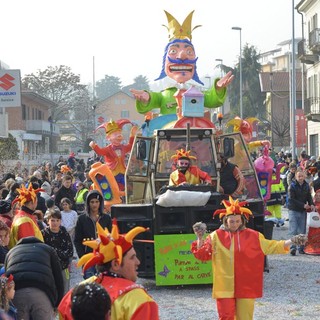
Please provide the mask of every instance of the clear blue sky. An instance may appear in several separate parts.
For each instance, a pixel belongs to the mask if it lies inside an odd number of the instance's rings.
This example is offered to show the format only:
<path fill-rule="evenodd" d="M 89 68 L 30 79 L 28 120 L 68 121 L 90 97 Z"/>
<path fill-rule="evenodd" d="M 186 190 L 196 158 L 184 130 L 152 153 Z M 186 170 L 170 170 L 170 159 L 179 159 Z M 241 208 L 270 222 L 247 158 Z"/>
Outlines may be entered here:
<path fill-rule="evenodd" d="M 238 59 L 240 43 L 239 31 L 230 30 L 234 26 L 242 27 L 242 45 L 248 44 L 256 46 L 259 53 L 275 49 L 277 44 L 292 37 L 292 0 L 226 0 L 222 1 L 206 0 L 191 1 L 187 0 L 137 0 L 133 1 L 125 0 L 54 0 L 11 0 L 1 7 L 2 42 L 0 53 L 0 59 L 12 69 L 21 69 L 22 75 L 44 69 L 48 66 L 66 65 L 71 67 L 73 72 L 80 75 L 82 83 L 93 82 L 93 55 L 95 59 L 95 80 L 100 80 L 106 74 L 119 77 L 124 85 L 132 83 L 133 78 L 141 74 L 147 76 L 150 81 L 154 79 L 160 74 L 163 53 L 168 34 L 162 24 L 168 24 L 163 10 L 167 10 L 181 23 L 190 12 L 194 10 L 193 25 L 203 25 L 194 31 L 192 40 L 198 57 L 198 72 L 201 77 L 214 74 L 217 63 L 216 59 L 222 59 L 225 65 L 234 66 Z M 295 13 L 296 37 L 301 37 L 301 16 Z"/>

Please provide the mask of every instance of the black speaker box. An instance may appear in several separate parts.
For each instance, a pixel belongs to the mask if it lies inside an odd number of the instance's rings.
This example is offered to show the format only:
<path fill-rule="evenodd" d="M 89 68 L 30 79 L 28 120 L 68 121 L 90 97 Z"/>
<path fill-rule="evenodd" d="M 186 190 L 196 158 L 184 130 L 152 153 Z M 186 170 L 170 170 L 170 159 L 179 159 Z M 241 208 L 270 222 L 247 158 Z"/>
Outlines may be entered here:
<path fill-rule="evenodd" d="M 122 234 L 126 233 L 135 227 L 140 226 L 150 229 L 149 230 L 141 233 L 136 236 L 133 242 L 134 247 L 136 251 L 138 259 L 140 260 L 140 264 L 138 268 L 138 273 L 139 277 L 154 277 L 154 272 L 155 268 L 154 261 L 154 243 L 149 242 L 153 240 L 154 229 L 153 224 L 153 209 L 152 205 L 113 205 L 111 208 L 111 217 L 117 219 L 118 228 L 120 233 Z M 142 242 L 143 240 L 147 240 L 148 242 Z"/>
<path fill-rule="evenodd" d="M 185 207 L 162 207 L 156 205 L 155 218 L 155 234 L 173 234 L 186 233 L 190 233 L 190 226 L 188 216 L 189 210 Z"/>
<path fill-rule="evenodd" d="M 153 220 L 153 205 L 151 204 L 134 204 L 126 205 L 122 204 L 118 204 L 116 205 L 112 205 L 111 208 L 111 217 L 116 219 L 120 221 L 121 220 L 133 220 L 137 221 L 148 220 Z"/>
<path fill-rule="evenodd" d="M 138 268 L 138 276 L 141 277 L 154 277 L 155 272 L 154 253 L 154 244 L 152 243 L 147 243 L 134 241 L 134 247 L 137 254 L 138 259 L 140 260 L 140 264 Z"/>
<path fill-rule="evenodd" d="M 207 229 L 210 233 L 211 232 L 219 228 L 221 224 L 219 217 L 217 215 L 214 219 L 213 217 L 213 213 L 218 208 L 214 206 L 206 206 L 202 207 L 191 207 L 189 208 L 190 212 L 190 226 L 192 227 L 193 224 L 200 221 L 206 224 L 207 225 Z M 192 229 L 191 232 L 193 232 Z"/>

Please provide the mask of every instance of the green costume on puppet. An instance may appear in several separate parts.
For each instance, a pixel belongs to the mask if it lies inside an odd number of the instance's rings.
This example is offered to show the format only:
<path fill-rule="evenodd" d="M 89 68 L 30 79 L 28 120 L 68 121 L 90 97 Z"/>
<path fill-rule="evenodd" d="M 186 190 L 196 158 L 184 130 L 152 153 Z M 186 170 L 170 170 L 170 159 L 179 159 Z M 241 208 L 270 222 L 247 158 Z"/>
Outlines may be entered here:
<path fill-rule="evenodd" d="M 191 28 L 191 23 L 193 11 L 187 16 L 182 25 L 170 14 L 165 11 L 167 17 L 168 23 L 167 29 L 169 33 L 169 42 L 166 47 L 163 62 L 162 70 L 159 77 L 156 80 L 162 79 L 167 76 L 176 81 L 178 87 L 171 87 L 159 92 L 150 92 L 142 90 L 138 90 L 132 89 L 130 90 L 136 100 L 136 108 L 139 113 L 146 113 L 156 108 L 160 108 L 160 115 L 176 114 L 177 103 L 174 95 L 179 89 L 184 90 L 189 88 L 184 84 L 191 79 L 200 84 L 203 85 L 197 74 L 196 68 L 196 63 L 197 59 L 193 45 L 191 42 L 192 37 L 191 34 L 193 30 L 199 26 Z M 212 88 L 204 92 L 204 106 L 208 108 L 216 108 L 222 105 L 226 97 L 226 87 L 230 84 L 233 79 L 233 75 L 229 71 L 223 78 L 215 80 Z"/>

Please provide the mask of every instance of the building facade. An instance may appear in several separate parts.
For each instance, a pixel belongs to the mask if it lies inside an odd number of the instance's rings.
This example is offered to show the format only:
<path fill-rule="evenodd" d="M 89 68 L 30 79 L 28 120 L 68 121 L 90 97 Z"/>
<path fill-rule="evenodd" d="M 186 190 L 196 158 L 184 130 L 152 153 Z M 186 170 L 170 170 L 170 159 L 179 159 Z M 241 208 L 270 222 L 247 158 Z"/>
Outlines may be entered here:
<path fill-rule="evenodd" d="M 308 153 L 317 157 L 320 155 L 320 150 L 319 146 L 320 142 L 320 65 L 319 61 L 320 49 L 320 28 L 319 24 L 320 6 L 320 1 L 312 0 L 303 0 L 298 3 L 296 10 L 303 15 L 302 25 L 303 29 L 303 38 L 299 44 L 298 51 L 298 58 L 303 64 L 304 77 L 306 81 L 306 93 L 304 101 L 304 107 L 306 116 L 308 121 L 307 125 L 308 147 Z"/>

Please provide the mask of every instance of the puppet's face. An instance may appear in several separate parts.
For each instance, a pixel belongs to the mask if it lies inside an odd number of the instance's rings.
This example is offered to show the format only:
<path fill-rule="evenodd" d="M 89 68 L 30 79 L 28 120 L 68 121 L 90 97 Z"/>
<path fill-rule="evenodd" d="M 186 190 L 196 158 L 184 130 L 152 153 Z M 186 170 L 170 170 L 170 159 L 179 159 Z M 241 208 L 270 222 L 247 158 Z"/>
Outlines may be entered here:
<path fill-rule="evenodd" d="M 195 70 L 196 57 L 194 49 L 192 45 L 188 43 L 180 42 L 175 42 L 169 46 L 167 53 L 165 64 L 165 72 L 168 77 L 174 80 L 178 83 L 184 83 L 193 78 Z"/>
<path fill-rule="evenodd" d="M 244 133 L 246 134 L 242 134 L 244 139 L 246 143 L 249 143 L 250 142 L 252 138 L 252 134 L 250 133 Z"/>
<path fill-rule="evenodd" d="M 123 140 L 123 138 L 122 131 L 120 130 L 116 130 L 118 131 L 113 132 L 108 135 L 107 134 L 107 139 L 109 140 L 111 144 L 115 146 L 119 146 Z"/>

